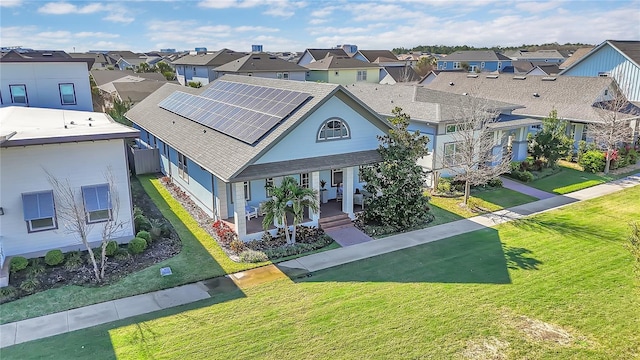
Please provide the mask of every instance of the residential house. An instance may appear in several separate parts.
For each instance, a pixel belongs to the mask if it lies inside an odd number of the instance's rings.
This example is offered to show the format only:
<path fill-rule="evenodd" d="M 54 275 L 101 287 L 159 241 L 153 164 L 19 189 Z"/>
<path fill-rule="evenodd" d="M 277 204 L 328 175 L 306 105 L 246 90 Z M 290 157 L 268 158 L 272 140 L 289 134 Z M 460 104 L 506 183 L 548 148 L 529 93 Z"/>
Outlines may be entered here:
<path fill-rule="evenodd" d="M 317 225 L 320 218 L 331 214 L 327 208 L 332 206 L 354 218 L 354 190 L 361 187 L 358 174 L 359 166 L 381 161 L 377 137 L 387 133 L 391 125 L 343 87 L 336 84 L 290 81 L 244 76 L 226 75 L 199 89 L 167 84 L 133 107 L 126 115 L 140 131 L 140 147 L 157 148 L 160 154 L 162 172 L 179 186 L 212 218 L 225 220 L 232 224 L 242 240 L 257 239 L 263 233 L 261 216 L 256 219 L 246 206 L 257 208 L 260 215 L 263 202 L 269 198 L 266 186 L 279 183 L 284 176 L 294 176 L 301 185 L 319 191 L 322 202 L 320 213 L 305 211 L 305 223 Z M 344 189 L 342 199 L 338 199 L 338 188 Z M 326 182 L 327 188 L 321 191 L 320 181 Z"/>
<path fill-rule="evenodd" d="M 219 76 L 227 74 L 243 75 L 270 78 L 277 79 L 305 81 L 307 69 L 294 63 L 278 58 L 277 56 L 266 53 L 253 53 L 215 68 Z"/>
<path fill-rule="evenodd" d="M 117 61 L 105 53 L 68 53 L 72 58 L 79 59 L 85 59 L 89 58 L 94 60 L 92 68 L 90 70 L 101 70 L 113 69 L 117 67 L 116 63 Z"/>
<path fill-rule="evenodd" d="M 574 140 L 576 149 L 580 140 L 588 140 L 586 130 L 588 124 L 602 121 L 603 111 L 600 106 L 603 101 L 611 100 L 617 86 L 614 79 L 609 77 L 540 76 L 496 74 L 487 75 L 481 74 L 441 73 L 427 87 L 431 89 L 457 94 L 481 94 L 483 98 L 497 101 L 512 102 L 525 106 L 512 112 L 516 115 L 526 116 L 536 119 L 543 119 L 549 115 L 552 110 L 556 110 L 558 118 L 569 121 L 567 132 Z M 630 122 L 630 136 L 634 128 L 637 134 L 639 121 L 637 115 L 623 113 L 618 115 L 622 118 L 627 118 Z"/>
<path fill-rule="evenodd" d="M 398 59 L 395 54 L 388 50 L 361 50 L 351 57 L 354 59 L 359 60 L 373 64 L 376 64 L 382 67 L 380 74 L 380 82 L 390 73 L 385 69 L 390 68 L 406 68 L 409 66 L 408 63 Z M 405 70 L 405 74 L 409 72 L 409 70 Z"/>
<path fill-rule="evenodd" d="M 392 110 L 398 106 L 411 117 L 408 130 L 417 131 L 429 137 L 428 149 L 429 154 L 417 162 L 427 173 L 427 186 L 435 186 L 435 174 L 446 176 L 454 175 L 455 163 L 446 163 L 448 157 L 455 156 L 457 140 L 454 136 L 462 117 L 465 115 L 464 108 L 473 105 L 469 101 L 474 101 L 485 110 L 499 113 L 498 120 L 491 125 L 494 135 L 494 142 L 492 150 L 497 161 L 511 150 L 512 161 L 524 160 L 527 155 L 527 135 L 529 127 L 541 124 L 540 120 L 512 114 L 515 109 L 523 108 L 521 105 L 472 97 L 467 94 L 456 94 L 428 89 L 422 86 L 412 85 L 380 85 L 357 83 L 346 88 L 383 117 L 393 117 Z"/>
<path fill-rule="evenodd" d="M 571 65 L 576 62 L 581 58 L 589 53 L 593 48 L 594 47 L 583 47 L 585 48 L 580 48 L 576 50 L 572 53 L 568 55 L 565 61 L 559 65 L 560 70 L 564 70 L 565 69 Z"/>
<path fill-rule="evenodd" d="M 408 83 L 417 82 L 421 79 L 414 69 L 409 65 L 401 67 L 393 66 L 395 67 L 383 67 L 385 75 L 380 82 L 380 84 L 388 84 L 392 85 L 398 83 Z"/>
<path fill-rule="evenodd" d="M 557 76 L 560 71 L 560 70 L 557 64 L 543 64 L 545 65 L 540 64 L 542 65 L 537 65 L 526 73 L 526 75 L 534 75 L 553 76 Z"/>
<path fill-rule="evenodd" d="M 248 55 L 247 53 L 237 52 L 225 48 L 213 53 L 202 52 L 194 54 L 188 54 L 178 59 L 173 62 L 176 72 L 176 78 L 179 83 L 186 86 L 190 82 L 198 82 L 205 85 L 216 79 L 218 75 L 216 68 L 220 66 Z"/>
<path fill-rule="evenodd" d="M 135 73 L 131 70 L 92 70 L 91 75 L 100 93 L 101 102 L 96 110 L 105 111 L 112 106 L 114 99 L 122 101 L 130 101 L 134 103 L 138 102 L 168 82 L 161 73 Z"/>
<path fill-rule="evenodd" d="M 606 40 L 582 57 L 578 59 L 560 72 L 560 76 L 577 76 L 582 77 L 609 76 L 614 78 L 629 101 L 636 102 L 640 102 L 640 41 L 626 41 Z"/>
<path fill-rule="evenodd" d="M 346 57 L 328 56 L 327 57 L 305 65 L 308 70 L 306 78 L 307 81 L 324 82 L 344 85 L 359 82 L 365 82 L 378 83 L 380 80 L 380 75 L 381 67 L 377 65 Z"/>
<path fill-rule="evenodd" d="M 333 56 L 343 58 L 349 58 L 350 56 L 341 48 L 336 48 L 332 49 L 306 49 L 300 58 L 297 63 L 298 65 L 305 66 L 316 61 L 326 58 L 328 56 Z"/>
<path fill-rule="evenodd" d="M 418 81 L 418 85 L 422 85 L 425 86 L 427 85 L 431 82 L 437 77 L 439 73 L 444 72 L 456 72 L 461 73 L 459 72 L 464 72 L 464 69 L 446 70 L 438 70 L 436 69 L 431 71 L 424 76 Z"/>
<path fill-rule="evenodd" d="M 81 220 L 93 225 L 86 237 L 94 244 L 102 239 L 102 229 L 107 221 L 116 219 L 124 224 L 116 233 L 112 240 L 127 242 L 133 238 L 132 205 L 125 140 L 138 137 L 139 131 L 114 122 L 107 114 L 83 111 L 10 106 L 0 109 L 0 226 L 0 253 L 7 257 L 16 256 L 34 257 L 42 256 L 49 250 L 59 249 L 64 251 L 85 250 L 77 234 L 72 233 L 60 217 L 59 194 L 55 194 L 46 174 L 69 184 L 83 203 L 86 219 Z M 112 199 L 117 195 L 119 207 L 114 208 Z M 113 178 L 112 182 L 107 180 L 107 172 Z"/>
<path fill-rule="evenodd" d="M 515 61 L 522 61 L 539 62 L 556 64 L 560 64 L 565 61 L 565 57 L 557 50 L 539 50 L 535 51 L 521 50 L 512 50 L 504 53 L 504 55 Z"/>
<path fill-rule="evenodd" d="M 501 72 L 503 68 L 512 65 L 512 59 L 494 51 L 486 50 L 474 50 L 472 51 L 458 51 L 438 60 L 437 65 L 438 70 L 462 69 L 468 66 L 468 72 Z"/>
<path fill-rule="evenodd" d="M 0 106 L 22 106 L 91 111 L 92 107 L 91 89 L 89 79 L 89 70 L 93 64 L 93 59 L 76 59 L 71 57 L 63 51 L 12 51 L 2 53 L 0 59 Z"/>

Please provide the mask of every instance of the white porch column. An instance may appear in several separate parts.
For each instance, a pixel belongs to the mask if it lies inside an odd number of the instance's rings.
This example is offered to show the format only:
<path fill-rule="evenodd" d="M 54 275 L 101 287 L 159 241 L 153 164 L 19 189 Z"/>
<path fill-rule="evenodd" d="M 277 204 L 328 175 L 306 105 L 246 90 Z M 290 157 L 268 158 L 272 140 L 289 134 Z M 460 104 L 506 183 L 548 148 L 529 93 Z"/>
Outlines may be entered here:
<path fill-rule="evenodd" d="M 343 188 L 342 211 L 348 215 L 352 219 L 354 219 L 353 205 L 354 183 L 354 172 L 355 167 L 347 167 L 343 169 Z"/>
<path fill-rule="evenodd" d="M 232 188 L 234 207 L 234 220 L 236 231 L 240 239 L 244 239 L 247 233 L 246 230 L 245 204 L 244 191 L 244 183 L 242 182 L 231 183 Z"/>
<path fill-rule="evenodd" d="M 216 197 L 216 204 L 218 212 L 220 219 L 224 219 L 228 218 L 228 210 L 227 205 L 228 201 L 227 194 L 227 184 L 221 180 L 214 177 L 216 184 L 216 188 L 217 192 Z"/>
<path fill-rule="evenodd" d="M 310 173 L 310 184 L 311 189 L 315 190 L 317 195 L 316 196 L 316 200 L 320 207 L 321 204 L 320 199 L 320 173 L 317 171 L 315 171 Z M 317 211 L 319 212 L 312 212 L 310 209 L 309 213 L 310 219 L 317 224 L 319 220 L 320 216 L 320 210 Z"/>

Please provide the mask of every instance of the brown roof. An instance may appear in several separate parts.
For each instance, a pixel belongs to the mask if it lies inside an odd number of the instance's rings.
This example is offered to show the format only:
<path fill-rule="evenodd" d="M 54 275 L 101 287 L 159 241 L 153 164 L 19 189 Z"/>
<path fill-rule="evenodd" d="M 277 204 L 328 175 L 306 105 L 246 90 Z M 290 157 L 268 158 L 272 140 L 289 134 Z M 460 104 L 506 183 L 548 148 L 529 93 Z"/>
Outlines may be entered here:
<path fill-rule="evenodd" d="M 267 71 L 271 72 L 276 71 L 298 71 L 302 72 L 307 70 L 306 68 L 291 62 L 279 58 L 273 55 L 266 53 L 253 53 L 215 68 L 216 71 L 223 72 L 254 72 Z"/>
<path fill-rule="evenodd" d="M 638 65 L 640 66 L 640 41 L 622 41 L 608 40 L 608 42 L 624 54 Z"/>
<path fill-rule="evenodd" d="M 346 69 L 378 68 L 380 68 L 380 66 L 376 64 L 369 63 L 351 58 L 345 57 L 327 56 L 327 57 L 309 64 L 304 65 L 307 69 L 314 70 Z"/>
<path fill-rule="evenodd" d="M 248 54 L 244 52 L 238 52 L 228 49 L 224 48 L 216 52 L 212 53 L 190 55 L 192 54 L 186 55 L 172 62 L 175 65 L 189 65 L 210 66 L 214 66 L 216 67 L 238 59 L 243 57 Z"/>
<path fill-rule="evenodd" d="M 379 58 L 390 59 L 387 61 L 399 61 L 396 56 L 391 51 L 387 50 L 359 50 L 358 52 L 364 57 L 368 60 L 368 62 L 372 63 L 374 62 Z M 388 60 L 383 60 L 386 61 Z"/>
<path fill-rule="evenodd" d="M 568 58 L 561 64 L 559 65 L 560 69 L 564 69 L 576 62 L 590 52 L 593 48 L 594 47 L 583 47 L 585 48 L 580 48 L 578 49 Z"/>
<path fill-rule="evenodd" d="M 347 57 L 349 56 L 343 49 L 339 48 L 337 49 L 306 49 L 306 53 L 307 51 L 315 60 L 319 60 L 331 55 L 332 56 L 338 56 Z"/>

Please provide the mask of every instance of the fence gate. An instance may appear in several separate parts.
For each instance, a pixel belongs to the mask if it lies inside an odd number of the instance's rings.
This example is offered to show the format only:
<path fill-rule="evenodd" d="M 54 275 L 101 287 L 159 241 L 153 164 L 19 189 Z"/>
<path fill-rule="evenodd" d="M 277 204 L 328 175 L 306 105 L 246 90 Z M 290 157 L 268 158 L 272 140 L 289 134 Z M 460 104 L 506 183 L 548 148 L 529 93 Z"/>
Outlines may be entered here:
<path fill-rule="evenodd" d="M 134 162 L 134 173 L 139 175 L 142 174 L 153 173 L 157 173 L 161 171 L 160 162 L 159 149 L 141 149 L 131 148 L 133 156 Z"/>

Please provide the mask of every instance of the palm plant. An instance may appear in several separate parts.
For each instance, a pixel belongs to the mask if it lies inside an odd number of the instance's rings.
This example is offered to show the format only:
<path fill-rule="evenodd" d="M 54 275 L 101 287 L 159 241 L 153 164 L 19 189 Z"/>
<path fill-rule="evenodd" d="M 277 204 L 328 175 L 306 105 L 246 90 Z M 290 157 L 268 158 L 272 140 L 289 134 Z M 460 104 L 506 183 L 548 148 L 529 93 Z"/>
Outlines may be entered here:
<path fill-rule="evenodd" d="M 296 243 L 296 228 L 303 221 L 304 215 L 304 208 L 309 207 L 311 211 L 315 212 L 319 210 L 319 204 L 317 191 L 309 188 L 301 187 L 293 178 L 289 177 L 287 179 L 291 179 L 288 183 L 290 190 L 292 204 L 293 222 L 292 243 Z"/>
<path fill-rule="evenodd" d="M 286 214 L 291 211 L 290 207 L 288 204 L 291 199 L 288 185 L 284 182 L 279 186 L 271 186 L 269 190 L 271 194 L 271 198 L 267 200 L 264 206 L 264 211 L 265 213 L 262 224 L 265 231 L 275 222 L 279 226 L 283 226 L 287 243 L 290 243 L 290 238 Z"/>

